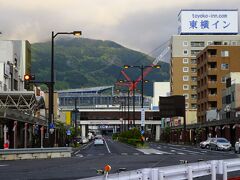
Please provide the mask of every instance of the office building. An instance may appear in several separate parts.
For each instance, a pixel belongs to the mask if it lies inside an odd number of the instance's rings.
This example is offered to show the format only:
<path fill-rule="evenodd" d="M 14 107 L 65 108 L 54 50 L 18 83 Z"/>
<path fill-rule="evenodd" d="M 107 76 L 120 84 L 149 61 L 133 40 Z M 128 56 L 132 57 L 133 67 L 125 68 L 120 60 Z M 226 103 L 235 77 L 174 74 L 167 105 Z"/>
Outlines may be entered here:
<path fill-rule="evenodd" d="M 212 110 L 220 111 L 222 108 L 222 92 L 226 87 L 226 75 L 232 72 L 240 72 L 240 46 L 210 45 L 212 46 L 207 46 L 204 50 L 199 53 L 197 57 L 197 93 L 198 99 L 197 103 L 198 105 L 198 109 L 197 114 L 198 122 L 203 123 L 207 121 L 206 114 L 207 111 Z"/>
<path fill-rule="evenodd" d="M 178 18 L 179 22 L 179 35 L 173 35 L 171 39 L 171 64 L 170 77 L 171 95 L 184 95 L 186 100 L 186 118 L 187 124 L 192 124 L 197 122 L 197 62 L 196 57 L 203 49 L 209 45 L 227 45 L 236 46 L 240 45 L 240 36 L 236 34 L 238 34 L 238 15 L 237 10 L 182 10 L 179 14 Z M 226 21 L 230 23 L 227 27 L 224 23 Z M 225 14 L 224 19 L 219 17 Z M 211 16 L 210 18 L 209 13 Z"/>

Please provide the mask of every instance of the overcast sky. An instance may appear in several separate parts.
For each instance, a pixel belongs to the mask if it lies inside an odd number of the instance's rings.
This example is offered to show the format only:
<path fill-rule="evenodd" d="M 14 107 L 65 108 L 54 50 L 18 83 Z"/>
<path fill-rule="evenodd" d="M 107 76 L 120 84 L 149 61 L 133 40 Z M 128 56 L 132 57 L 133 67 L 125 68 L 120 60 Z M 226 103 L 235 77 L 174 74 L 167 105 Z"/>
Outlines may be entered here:
<path fill-rule="evenodd" d="M 88 38 L 106 40 L 112 40 L 125 46 L 133 49 L 148 53 L 170 39 L 171 35 L 177 34 L 177 18 L 178 14 L 181 9 L 224 9 L 228 8 L 232 9 L 240 8 L 240 0 L 11 0 L 0 0 L 0 32 L 2 32 L 0 39 L 17 39 L 28 40 L 32 43 L 37 42 L 49 41 L 51 37 L 51 31 L 57 32 L 79 30 L 83 31 L 83 37 Z"/>

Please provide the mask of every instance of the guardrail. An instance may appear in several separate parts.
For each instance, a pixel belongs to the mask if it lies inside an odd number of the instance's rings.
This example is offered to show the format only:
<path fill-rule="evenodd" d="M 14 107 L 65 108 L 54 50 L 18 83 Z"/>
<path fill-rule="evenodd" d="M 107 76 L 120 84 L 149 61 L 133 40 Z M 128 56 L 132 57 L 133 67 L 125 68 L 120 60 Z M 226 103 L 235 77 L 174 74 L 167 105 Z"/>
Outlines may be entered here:
<path fill-rule="evenodd" d="M 104 176 L 100 176 L 88 178 L 84 179 L 87 180 L 101 180 L 105 179 L 110 180 L 137 180 L 135 179 L 142 180 L 177 180 L 186 179 L 191 180 L 198 177 L 207 176 L 207 175 L 211 176 L 211 180 L 216 180 L 216 175 L 219 174 L 223 176 L 223 180 L 227 180 L 227 176 L 228 172 L 239 171 L 240 169 L 240 159 L 229 159 L 227 160 L 221 160 L 203 161 L 195 163 L 189 163 L 179 165 L 163 167 L 153 168 L 147 168 L 131 171 L 123 172 L 115 174 L 105 174 Z"/>
<path fill-rule="evenodd" d="M 54 158 L 67 157 L 71 157 L 72 149 L 71 147 L 58 147 L 54 148 L 28 148 L 10 149 L 1 149 L 0 152 L 0 160 L 12 160 L 29 159 L 41 159 Z"/>

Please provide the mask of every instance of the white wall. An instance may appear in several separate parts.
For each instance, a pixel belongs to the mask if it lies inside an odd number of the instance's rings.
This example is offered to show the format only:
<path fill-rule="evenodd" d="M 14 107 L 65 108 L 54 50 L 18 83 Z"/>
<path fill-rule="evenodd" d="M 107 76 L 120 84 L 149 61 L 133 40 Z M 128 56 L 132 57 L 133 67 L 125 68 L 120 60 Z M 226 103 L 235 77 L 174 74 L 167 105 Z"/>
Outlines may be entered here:
<path fill-rule="evenodd" d="M 159 105 L 158 102 L 159 104 L 159 96 L 170 96 L 170 82 L 154 82 L 153 85 L 153 102 L 152 106 L 155 107 Z"/>
<path fill-rule="evenodd" d="M 11 90 L 11 75 L 9 74 L 6 76 L 4 76 L 4 65 L 5 63 L 5 68 L 8 68 L 9 70 L 10 67 L 8 63 L 14 64 L 16 58 L 17 62 L 17 66 L 14 66 L 13 75 L 13 80 L 14 78 L 17 82 L 18 80 L 18 85 L 17 89 L 19 90 L 23 90 L 23 81 L 21 80 L 25 71 L 25 56 L 26 58 L 25 51 L 26 53 L 25 47 L 26 41 L 18 40 L 0 40 L 0 67 L 1 71 L 0 76 L 0 80 L 2 84 L 3 87 L 5 83 L 7 86 L 7 90 Z"/>

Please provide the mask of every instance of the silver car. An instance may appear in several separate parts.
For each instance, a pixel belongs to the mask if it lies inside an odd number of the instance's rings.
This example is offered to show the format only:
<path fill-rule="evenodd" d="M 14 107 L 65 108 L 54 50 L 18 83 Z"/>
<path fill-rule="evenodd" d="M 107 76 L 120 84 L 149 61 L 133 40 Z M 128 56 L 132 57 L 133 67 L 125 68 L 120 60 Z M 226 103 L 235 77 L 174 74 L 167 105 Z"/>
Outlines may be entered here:
<path fill-rule="evenodd" d="M 104 145 L 104 141 L 102 136 L 101 135 L 97 135 L 95 138 L 94 142 L 94 146 L 99 145 Z"/>
<path fill-rule="evenodd" d="M 240 153 L 240 138 L 239 141 L 238 140 L 235 144 L 235 153 Z"/>
<path fill-rule="evenodd" d="M 200 142 L 200 146 L 201 148 L 205 148 L 209 149 L 209 145 L 212 138 L 208 138 L 207 140 Z"/>
<path fill-rule="evenodd" d="M 223 138 L 212 138 L 210 142 L 210 149 L 213 150 L 213 149 L 216 150 L 231 150 L 231 145 L 229 141 L 227 139 Z"/>

